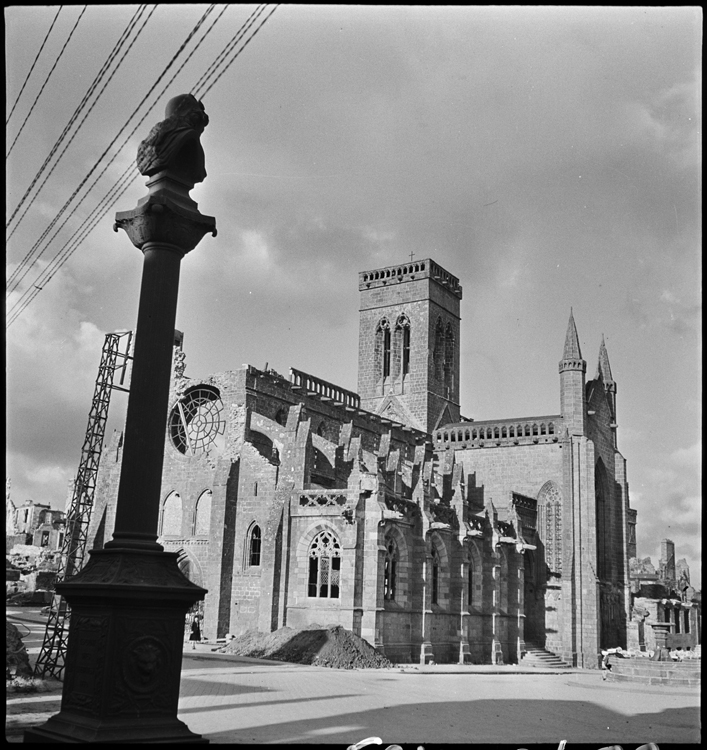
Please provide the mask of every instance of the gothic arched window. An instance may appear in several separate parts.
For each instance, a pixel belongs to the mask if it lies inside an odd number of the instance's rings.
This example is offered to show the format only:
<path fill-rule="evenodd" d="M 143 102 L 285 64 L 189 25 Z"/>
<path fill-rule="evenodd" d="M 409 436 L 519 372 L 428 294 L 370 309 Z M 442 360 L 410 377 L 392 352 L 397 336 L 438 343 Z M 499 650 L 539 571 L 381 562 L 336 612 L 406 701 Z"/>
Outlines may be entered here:
<path fill-rule="evenodd" d="M 433 546 L 431 557 L 431 603 L 436 604 L 438 603 L 439 595 L 439 585 L 440 569 L 439 556 L 436 549 Z"/>
<path fill-rule="evenodd" d="M 211 507 L 212 499 L 212 494 L 211 490 L 206 490 L 199 498 L 196 505 L 195 515 L 194 530 L 195 535 L 208 535 L 210 530 Z"/>
<path fill-rule="evenodd" d="M 182 534 L 182 505 L 181 496 L 176 492 L 172 492 L 167 497 L 164 502 L 162 507 L 161 530 L 160 535 L 178 536 Z"/>
<path fill-rule="evenodd" d="M 455 341 L 451 323 L 447 322 L 444 345 L 444 383 L 449 395 L 454 388 L 454 353 Z"/>
<path fill-rule="evenodd" d="M 320 598 L 340 598 L 341 549 L 339 541 L 333 532 L 327 530 L 319 533 L 312 542 L 309 549 L 309 563 L 308 596 Z"/>
<path fill-rule="evenodd" d="M 438 318 L 437 321 L 435 331 L 433 356 L 434 370 L 434 375 L 437 380 L 442 381 L 444 376 L 444 331 L 441 318 Z"/>
<path fill-rule="evenodd" d="M 261 564 L 261 545 L 262 541 L 261 530 L 258 525 L 254 525 L 249 535 L 248 556 L 248 561 L 249 567 L 259 567 Z"/>
<path fill-rule="evenodd" d="M 609 574 L 609 565 L 607 541 L 608 533 L 607 523 L 608 517 L 606 503 L 607 496 L 606 489 L 607 484 L 606 479 L 606 472 L 601 458 L 596 464 L 595 472 L 596 527 L 597 549 L 597 576 L 601 579 L 606 578 Z"/>
<path fill-rule="evenodd" d="M 396 542 L 390 536 L 385 539 L 386 549 L 384 568 L 384 600 L 395 600 L 397 577 L 397 567 L 399 556 Z"/>
<path fill-rule="evenodd" d="M 562 571 L 562 500 L 559 488 L 554 482 L 550 481 L 544 484 L 539 493 L 537 506 L 538 510 L 538 529 L 545 548 L 545 563 L 550 571 L 560 575 Z"/>
<path fill-rule="evenodd" d="M 378 377 L 383 379 L 390 376 L 391 368 L 391 334 L 389 321 L 384 317 L 379 323 L 376 330 L 375 347 L 376 373 L 378 373 Z"/>
<path fill-rule="evenodd" d="M 396 323 L 395 338 L 395 358 L 396 362 L 395 371 L 396 377 L 398 372 L 404 376 L 409 373 L 410 365 L 410 321 L 406 315 L 401 315 Z"/>

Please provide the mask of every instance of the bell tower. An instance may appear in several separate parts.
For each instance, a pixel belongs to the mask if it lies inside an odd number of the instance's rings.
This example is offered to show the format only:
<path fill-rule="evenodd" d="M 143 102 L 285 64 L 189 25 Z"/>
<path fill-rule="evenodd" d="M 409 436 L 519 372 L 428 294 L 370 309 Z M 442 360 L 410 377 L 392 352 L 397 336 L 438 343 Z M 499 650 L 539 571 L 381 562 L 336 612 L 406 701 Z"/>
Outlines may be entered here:
<path fill-rule="evenodd" d="M 460 304 L 462 289 L 458 279 L 429 258 L 402 265 L 361 272 L 359 276 L 360 306 L 358 389 L 362 408 L 429 433 L 441 425 L 459 421 Z"/>

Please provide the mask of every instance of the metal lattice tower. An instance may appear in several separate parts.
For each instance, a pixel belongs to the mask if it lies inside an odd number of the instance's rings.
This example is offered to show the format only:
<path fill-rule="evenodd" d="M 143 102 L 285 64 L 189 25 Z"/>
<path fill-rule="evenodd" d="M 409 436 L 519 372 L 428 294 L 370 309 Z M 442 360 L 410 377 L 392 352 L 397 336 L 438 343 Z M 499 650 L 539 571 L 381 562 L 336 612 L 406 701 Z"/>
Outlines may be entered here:
<path fill-rule="evenodd" d="M 80 571 L 83 566 L 87 548 L 89 526 L 112 389 L 128 391 L 122 386 L 125 380 L 128 362 L 131 358 L 132 331 L 106 334 L 79 466 L 67 515 L 66 532 L 64 537 L 56 581 L 60 582 Z M 65 599 L 55 592 L 52 600 L 43 643 L 34 670 L 35 677 L 53 677 L 61 680 L 66 654 L 70 608 Z M 122 369 L 119 384 L 114 384 L 115 372 Z"/>

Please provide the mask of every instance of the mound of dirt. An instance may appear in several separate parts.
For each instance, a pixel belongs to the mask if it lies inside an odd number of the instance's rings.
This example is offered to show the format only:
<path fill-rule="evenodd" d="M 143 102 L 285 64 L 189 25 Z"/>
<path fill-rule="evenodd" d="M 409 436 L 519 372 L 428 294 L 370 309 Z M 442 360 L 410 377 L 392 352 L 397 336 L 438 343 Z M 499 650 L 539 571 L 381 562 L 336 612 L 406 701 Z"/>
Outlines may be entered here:
<path fill-rule="evenodd" d="M 18 675 L 22 677 L 28 677 L 32 675 L 32 671 L 27 652 L 17 627 L 7 619 L 6 621 L 6 679 L 9 679 L 11 675 Z"/>
<path fill-rule="evenodd" d="M 285 627 L 268 634 L 251 631 L 237 637 L 225 646 L 219 649 L 220 652 L 258 658 L 263 658 L 295 663 L 343 669 L 366 668 L 385 668 L 393 666 L 388 659 L 366 641 L 340 626 L 331 626 L 325 629 L 315 625 L 302 629 L 294 629 Z"/>

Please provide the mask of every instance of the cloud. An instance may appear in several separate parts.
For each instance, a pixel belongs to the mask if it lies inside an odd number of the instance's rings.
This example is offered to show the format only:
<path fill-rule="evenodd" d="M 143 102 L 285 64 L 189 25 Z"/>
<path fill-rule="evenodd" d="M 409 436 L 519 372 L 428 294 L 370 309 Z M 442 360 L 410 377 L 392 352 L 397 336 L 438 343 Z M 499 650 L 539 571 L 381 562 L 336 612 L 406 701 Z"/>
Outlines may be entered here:
<path fill-rule="evenodd" d="M 631 506 L 638 508 L 638 549 L 655 549 L 663 538 L 671 538 L 676 543 L 676 558 L 687 557 L 695 574 L 700 576 L 696 563 L 702 558 L 694 552 L 701 549 L 702 503 L 701 480 L 702 445 L 700 440 L 690 446 L 677 448 L 668 454 L 656 465 L 645 469 L 645 477 L 641 484 L 643 489 L 635 492 L 631 490 Z M 639 555 L 646 555 L 639 551 Z"/>

